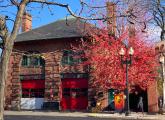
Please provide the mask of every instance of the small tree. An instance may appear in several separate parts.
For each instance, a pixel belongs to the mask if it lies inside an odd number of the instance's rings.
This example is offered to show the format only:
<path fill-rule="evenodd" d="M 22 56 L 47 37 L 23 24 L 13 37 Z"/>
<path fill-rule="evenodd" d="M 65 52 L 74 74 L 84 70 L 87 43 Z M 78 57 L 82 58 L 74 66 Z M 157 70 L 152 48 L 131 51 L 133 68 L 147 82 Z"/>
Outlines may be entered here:
<path fill-rule="evenodd" d="M 48 7 L 50 12 L 52 12 L 50 6 L 58 6 L 63 8 L 67 10 L 69 14 L 77 18 L 87 20 L 100 20 L 107 19 L 104 17 L 99 17 L 101 18 L 91 16 L 89 17 L 84 17 L 81 15 L 83 10 L 85 7 L 89 8 L 88 4 L 87 3 L 82 1 L 83 0 L 79 0 L 80 4 L 80 8 L 79 13 L 75 14 L 77 13 L 73 12 L 69 5 L 70 4 L 59 2 L 58 2 L 55 0 L 6 0 L 0 0 L 0 8 L 3 8 L 3 12 L 6 13 L 6 14 L 0 17 L 0 39 L 2 42 L 2 51 L 1 58 L 2 69 L 0 80 L 0 120 L 2 120 L 4 119 L 3 115 L 4 111 L 4 102 L 5 94 L 4 96 L 5 87 L 5 83 L 7 79 L 8 72 L 8 67 L 11 54 L 13 49 L 14 41 L 15 40 L 19 30 L 24 12 L 28 9 L 30 8 L 31 11 L 34 11 L 39 8 L 37 7 L 39 6 L 42 10 L 43 7 Z M 13 26 L 10 26 L 11 30 L 11 32 L 9 32 L 7 25 L 7 21 L 9 20 L 13 22 Z M 37 5 L 39 5 L 37 6 L 32 7 L 35 2 Z M 92 9 L 96 9 L 98 7 L 91 7 Z M 11 16 L 8 14 L 12 11 L 12 15 Z M 8 7 L 13 7 L 13 9 L 8 9 Z M 10 17 L 13 16 L 14 16 L 12 20 L 11 18 L 13 17 Z M 2 10 L 0 11 L 1 13 L 2 11 Z"/>
<path fill-rule="evenodd" d="M 154 81 L 156 76 L 157 76 L 157 71 L 156 69 L 158 64 L 157 63 L 155 57 L 154 48 L 152 44 L 145 41 L 146 40 L 142 37 L 137 37 L 129 38 L 127 34 L 129 32 L 123 33 L 120 37 L 116 38 L 109 35 L 107 30 L 103 29 L 105 30 L 100 30 L 100 31 L 91 35 L 92 37 L 91 43 L 87 42 L 82 42 L 83 46 L 81 49 L 84 49 L 85 53 L 85 57 L 89 59 L 83 64 L 90 64 L 91 66 L 91 76 L 93 80 L 93 85 L 98 87 L 104 90 L 112 88 L 123 89 L 126 87 L 125 66 L 122 66 L 121 63 L 120 58 L 119 51 L 122 47 L 123 48 L 127 50 L 124 43 L 127 38 L 127 43 L 129 47 L 134 47 L 132 48 L 136 51 L 135 52 L 133 56 L 133 61 L 132 65 L 129 66 L 129 86 L 135 85 L 139 85 L 141 88 L 145 89 L 149 86 L 151 82 L 149 81 Z"/>

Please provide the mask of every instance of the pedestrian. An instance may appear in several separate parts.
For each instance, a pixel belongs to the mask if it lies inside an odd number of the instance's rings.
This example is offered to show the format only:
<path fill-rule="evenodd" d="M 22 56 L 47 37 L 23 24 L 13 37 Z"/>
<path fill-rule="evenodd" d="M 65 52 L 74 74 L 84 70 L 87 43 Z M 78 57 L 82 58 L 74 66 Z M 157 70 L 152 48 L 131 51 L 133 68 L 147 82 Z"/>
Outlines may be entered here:
<path fill-rule="evenodd" d="M 163 97 L 161 95 L 158 99 L 158 104 L 159 108 L 163 108 Z"/>
<path fill-rule="evenodd" d="M 142 115 L 144 111 L 143 108 L 143 97 L 141 96 L 140 95 L 138 105 L 137 104 L 138 109 L 142 112 Z"/>
<path fill-rule="evenodd" d="M 161 114 L 163 114 L 163 97 L 161 95 L 158 99 L 159 112 Z"/>

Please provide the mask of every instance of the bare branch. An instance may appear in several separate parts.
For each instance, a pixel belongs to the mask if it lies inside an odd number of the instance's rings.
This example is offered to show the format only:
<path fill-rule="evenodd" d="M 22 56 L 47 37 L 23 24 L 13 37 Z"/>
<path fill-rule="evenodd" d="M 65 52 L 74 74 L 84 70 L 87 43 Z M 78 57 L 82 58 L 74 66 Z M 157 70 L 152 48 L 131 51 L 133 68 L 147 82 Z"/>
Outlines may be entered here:
<path fill-rule="evenodd" d="M 19 3 L 18 2 L 14 0 L 10 0 L 10 2 L 14 5 L 18 7 L 19 5 Z"/>
<path fill-rule="evenodd" d="M 6 21 L 10 21 L 14 22 L 15 21 L 7 16 L 6 17 Z"/>
<path fill-rule="evenodd" d="M 0 5 L 0 7 L 4 8 L 9 7 L 14 5 L 9 4 L 7 5 Z"/>
<path fill-rule="evenodd" d="M 102 8 L 100 9 L 105 8 L 108 6 L 91 6 L 87 4 L 88 3 L 81 1 L 83 0 L 80 0 L 80 3 L 83 7 L 84 5 L 87 6 L 89 8 L 95 9 L 99 9 Z"/>
<path fill-rule="evenodd" d="M 45 4 L 50 5 L 54 5 L 66 8 L 67 10 L 70 14 L 71 15 L 74 17 L 86 20 L 102 20 L 106 18 L 88 18 L 79 16 L 74 13 L 70 8 L 68 4 L 64 4 L 55 2 L 49 2 L 45 0 L 30 0 L 30 2 L 42 3 Z"/>
<path fill-rule="evenodd" d="M 13 45 L 14 43 L 14 42 L 13 38 L 14 39 L 15 39 L 19 29 L 22 17 L 25 10 L 25 8 L 27 4 L 29 1 L 30 0 L 22 0 L 19 6 L 18 5 L 18 10 L 14 24 L 14 26 L 10 36 L 10 40 L 11 38 L 13 41 L 11 41 Z"/>
<path fill-rule="evenodd" d="M 104 17 L 84 17 L 77 15 L 73 12 L 68 4 L 64 4 L 56 2 L 51 2 L 44 0 L 31 0 L 28 2 L 33 2 L 45 4 L 49 5 L 53 5 L 63 7 L 67 9 L 67 10 L 70 14 L 71 15 L 74 17 L 81 19 L 88 20 L 105 20 L 110 19 L 112 18 Z M 119 16 L 115 16 L 118 17 L 126 17 L 126 15 L 121 15 Z"/>

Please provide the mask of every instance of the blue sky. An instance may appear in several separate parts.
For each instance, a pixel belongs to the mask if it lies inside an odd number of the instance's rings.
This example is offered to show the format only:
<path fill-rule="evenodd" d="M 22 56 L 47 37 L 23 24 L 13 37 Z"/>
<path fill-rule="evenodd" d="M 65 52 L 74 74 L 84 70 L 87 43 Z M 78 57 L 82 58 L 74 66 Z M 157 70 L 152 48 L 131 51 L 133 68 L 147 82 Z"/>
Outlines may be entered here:
<path fill-rule="evenodd" d="M 57 7 L 51 7 L 51 5 L 49 9 L 46 5 L 43 9 L 39 9 L 35 11 L 36 10 L 28 11 L 32 14 L 33 20 L 33 26 L 32 24 L 33 28 L 34 28 L 44 25 L 62 18 L 66 17 L 68 14 L 67 10 L 65 8 Z M 79 0 L 57 0 L 60 1 L 58 2 L 63 1 L 62 3 L 68 3 L 73 11 L 74 12 L 75 12 L 79 9 L 80 5 Z"/>
<path fill-rule="evenodd" d="M 46 6 L 41 7 L 41 4 L 37 4 L 32 3 L 34 4 L 29 4 L 29 7 L 26 8 L 26 12 L 27 11 L 31 14 L 33 19 L 32 20 L 32 27 L 33 29 L 41 26 L 55 21 L 62 18 L 66 17 L 68 14 L 67 10 L 65 8 L 57 7 L 58 6 L 54 7 L 50 6 L 49 7 L 45 5 Z M 79 0 L 55 0 L 58 2 L 67 4 L 71 7 L 72 11 L 78 13 L 80 9 L 80 5 Z M 16 9 L 15 7 L 3 8 L 0 7 L 0 15 L 7 15 L 12 19 L 14 19 L 16 11 Z M 91 1 L 95 1 L 93 0 L 85 0 L 86 2 L 90 2 L 92 6 L 93 5 L 97 5 L 105 2 L 107 0 L 98 0 L 92 3 Z M 11 32 L 11 30 L 13 23 L 14 22 L 8 21 L 8 28 Z M 5 1 L 4 4 L 8 3 L 7 2 L 7 0 L 3 0 Z M 85 12 L 86 14 L 89 12 Z"/>
<path fill-rule="evenodd" d="M 53 22 L 57 20 L 65 17 L 69 14 L 65 8 L 50 6 L 49 7 L 45 5 L 46 6 L 41 7 L 41 4 L 37 4 L 32 3 L 34 4 L 29 4 L 29 5 L 26 9 L 32 16 L 32 29 L 36 28 L 49 23 Z M 55 0 L 58 2 L 68 4 L 71 8 L 73 12 L 78 13 L 80 9 L 80 5 L 79 0 Z M 0 15 L 9 16 L 9 18 L 13 19 L 13 21 L 16 14 L 16 7 L 1 8 L 0 6 Z M 153 28 L 153 30 L 150 29 L 149 34 L 151 41 L 152 39 L 155 40 L 155 39 L 159 40 L 160 29 L 158 28 Z M 90 2 L 91 5 L 96 5 L 96 7 L 99 3 L 99 5 L 105 2 L 107 0 L 96 0 L 98 1 L 90 0 L 86 0 L 86 2 Z M 8 21 L 8 27 L 9 31 L 11 31 L 13 23 L 12 21 Z M 4 0 L 6 2 L 2 3 L 5 5 L 6 4 L 8 0 Z M 88 12 L 84 12 L 87 14 L 88 16 Z M 90 1 L 94 1 L 93 3 Z M 2 5 L 1 2 L 0 4 Z M 1 54 L 1 49 L 0 52 Z"/>
<path fill-rule="evenodd" d="M 57 20 L 65 17 L 69 14 L 65 8 L 48 6 L 41 7 L 41 4 L 37 4 L 32 3 L 34 4 L 29 4 L 29 7 L 26 8 L 26 12 L 27 10 L 32 16 L 32 27 L 33 29 L 49 23 L 53 22 Z M 16 15 L 16 11 L 17 11 L 16 7 L 6 7 L 4 8 L 0 7 L 0 15 L 4 16 L 8 16 L 10 19 L 14 20 L 14 19 Z M 69 4 L 69 5 L 73 12 L 78 12 L 79 8 L 80 10 L 80 5 L 79 0 L 56 0 L 56 1 L 61 3 L 65 3 Z M 8 22 L 7 20 L 7 25 L 10 32 L 13 26 L 13 22 L 9 20 Z M 5 5 L 8 4 L 7 0 L 3 0 L 5 1 L 2 3 L 0 3 L 1 5 Z M 89 1 L 91 0 L 87 0 L 85 1 Z M 0 52 L 1 54 L 1 49 Z"/>
<path fill-rule="evenodd" d="M 62 18 L 66 17 L 69 14 L 65 8 L 60 7 L 56 6 L 52 6 L 44 5 L 37 3 L 30 3 L 26 9 L 26 11 L 30 13 L 31 14 L 33 19 L 32 22 L 32 27 L 34 28 L 50 23 Z M 80 2 L 80 0 L 55 0 L 53 1 L 65 4 L 68 4 L 73 12 L 77 14 L 78 14 L 81 9 Z M 0 15 L 2 15 L 7 16 L 13 20 L 15 19 L 17 8 L 12 6 L 13 7 L 0 7 Z M 104 2 L 109 0 L 107 0 L 82 0 L 89 4 L 93 6 L 104 6 L 102 5 L 106 3 Z M 82 15 L 90 15 L 94 12 L 92 11 L 90 14 L 89 9 L 84 9 L 84 14 Z M 0 1 L 0 5 L 8 5 L 10 0 L 3 0 L 1 1 L 5 1 L 3 3 Z M 13 23 L 12 21 L 8 21 L 8 27 L 11 32 L 12 25 L 13 27 Z M 20 1 L 22 0 L 17 0 Z M 50 1 L 52 0 L 48 0 Z"/>
<path fill-rule="evenodd" d="M 57 7 L 51 6 L 43 5 L 45 6 L 41 7 L 41 4 L 35 3 L 31 4 L 30 3 L 26 9 L 26 11 L 27 11 L 31 14 L 33 19 L 32 22 L 32 27 L 35 28 L 49 23 L 65 17 L 69 14 L 68 13 L 66 9 L 61 7 Z M 58 2 L 62 3 L 69 4 L 69 5 L 71 8 L 73 12 L 78 12 L 80 9 L 80 5 L 79 0 L 55 0 Z M 8 16 L 12 19 L 14 20 L 14 18 L 16 14 L 16 7 L 1 8 L 0 6 L 0 15 Z M 9 30 L 11 30 L 13 23 L 12 21 L 8 21 L 8 26 Z M 7 1 L 5 0 L 6 1 L 2 4 L 5 5 L 7 4 Z M 86 0 L 89 1 L 91 0 Z"/>

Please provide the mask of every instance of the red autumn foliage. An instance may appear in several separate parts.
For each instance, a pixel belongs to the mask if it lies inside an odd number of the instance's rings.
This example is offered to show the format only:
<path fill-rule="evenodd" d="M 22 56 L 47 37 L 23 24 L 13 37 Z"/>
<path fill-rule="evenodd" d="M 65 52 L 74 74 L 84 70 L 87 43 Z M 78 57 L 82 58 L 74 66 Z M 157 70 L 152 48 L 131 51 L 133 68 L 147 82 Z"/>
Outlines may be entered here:
<path fill-rule="evenodd" d="M 118 38 L 113 37 L 108 34 L 107 30 L 103 30 L 96 34 L 94 32 L 91 36 L 92 40 L 92 42 L 82 42 L 82 46 L 78 49 L 83 49 L 85 53 L 85 57 L 89 59 L 83 64 L 90 64 L 91 67 L 90 72 L 90 76 L 92 80 L 93 78 L 93 85 L 94 87 L 98 87 L 104 89 L 104 90 L 112 88 L 123 89 L 126 87 L 126 72 L 125 65 L 121 66 L 121 57 L 119 54 L 120 49 L 123 48 L 128 51 L 124 43 L 124 40 L 127 39 L 129 44 L 129 47 L 133 47 L 134 51 L 134 55 L 132 57 L 132 63 L 130 66 L 129 64 L 128 73 L 129 86 L 138 85 L 144 89 L 148 87 L 151 82 L 149 81 L 154 81 L 156 76 L 157 76 L 157 69 L 158 63 L 156 62 L 154 48 L 151 43 L 147 43 L 143 37 L 138 36 L 140 37 L 129 38 L 127 34 L 128 33 L 125 33 Z M 124 59 L 129 58 L 129 54 L 125 55 Z"/>

